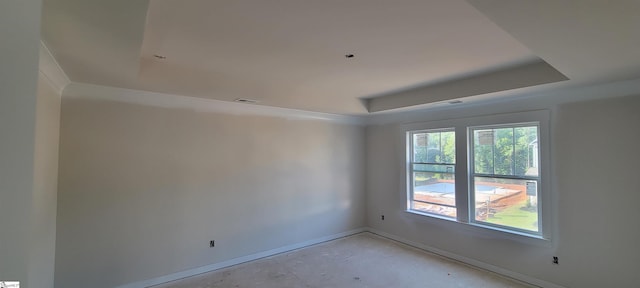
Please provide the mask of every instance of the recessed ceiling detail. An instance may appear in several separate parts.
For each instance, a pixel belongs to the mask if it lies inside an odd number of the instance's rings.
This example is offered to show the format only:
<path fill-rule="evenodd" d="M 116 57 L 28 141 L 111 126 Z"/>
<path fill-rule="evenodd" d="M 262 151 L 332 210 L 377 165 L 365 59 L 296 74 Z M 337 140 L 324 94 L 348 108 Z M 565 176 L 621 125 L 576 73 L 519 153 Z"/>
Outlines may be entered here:
<path fill-rule="evenodd" d="M 635 48 L 640 46 L 640 34 L 633 28 L 640 27 L 640 18 L 635 15 L 640 8 L 640 1 L 624 1 L 611 6 L 607 1 L 535 1 L 525 4 L 494 0 L 408 0 L 386 1 L 356 0 L 283 0 L 279 1 L 247 0 L 155 0 L 151 1 L 45 0 L 43 4 L 42 39 L 71 80 L 77 82 L 227 101 L 239 99 L 260 99 L 262 105 L 338 114 L 358 115 L 460 100 L 466 102 L 501 97 L 513 97 L 517 91 L 541 91 L 550 87 L 592 84 L 640 77 L 640 61 Z"/>
<path fill-rule="evenodd" d="M 264 105 L 341 114 L 363 114 L 370 113 L 360 99 L 482 71 L 492 70 L 538 59 L 531 51 L 503 31 L 467 3 L 460 0 L 435 1 L 409 0 L 389 1 L 349 0 L 310 1 L 288 0 L 276 2 L 253 0 L 223 1 L 184 0 L 155 0 L 150 2 L 141 54 L 142 60 L 138 82 L 144 89 L 176 92 L 192 96 L 230 101 L 240 98 L 260 99 Z M 171 62 L 145 61 L 160 50 Z M 338 52 L 346 58 L 335 57 Z"/>
<path fill-rule="evenodd" d="M 366 101 L 369 112 L 377 112 L 426 104 L 436 103 L 446 101 L 451 104 L 461 103 L 461 101 L 450 101 L 456 99 L 477 95 L 481 95 L 496 92 L 568 80 L 568 78 L 547 63 L 541 60 L 537 60 L 532 62 L 521 64 L 516 66 L 451 80 L 432 84 L 401 91 L 396 91 L 389 94 L 364 100 Z"/>

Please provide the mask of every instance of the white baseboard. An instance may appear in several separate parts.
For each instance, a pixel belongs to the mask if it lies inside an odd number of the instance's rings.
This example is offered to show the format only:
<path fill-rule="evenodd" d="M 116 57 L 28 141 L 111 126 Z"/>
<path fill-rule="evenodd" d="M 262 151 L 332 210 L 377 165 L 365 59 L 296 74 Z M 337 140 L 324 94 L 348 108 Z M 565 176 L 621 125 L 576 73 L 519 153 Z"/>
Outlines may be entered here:
<path fill-rule="evenodd" d="M 159 277 L 118 286 L 115 288 L 143 288 L 161 284 L 204 273 L 232 266 L 251 261 L 275 255 L 286 252 L 329 241 L 360 233 L 367 231 L 366 227 L 356 229 L 336 234 L 307 241 L 286 246 L 245 256 L 225 261 L 204 266 L 171 274 Z"/>
<path fill-rule="evenodd" d="M 529 276 L 486 263 L 433 247 L 408 240 L 373 228 L 366 228 L 366 231 L 407 245 L 413 247 L 457 261 L 481 269 L 496 273 L 503 276 L 531 285 L 534 287 L 557 288 L 565 288 L 565 287 Z"/>
<path fill-rule="evenodd" d="M 370 227 L 365 227 L 352 230 L 299 243 L 241 257 L 196 268 L 175 273 L 155 278 L 140 281 L 119 286 L 115 288 L 145 288 L 150 286 L 157 285 L 216 270 L 263 258 L 329 241 L 364 232 L 368 232 L 386 238 L 435 254 L 481 269 L 496 273 L 503 276 L 537 287 L 554 288 L 565 288 L 565 287 L 529 276 L 486 263 L 433 247 L 405 239 Z"/>

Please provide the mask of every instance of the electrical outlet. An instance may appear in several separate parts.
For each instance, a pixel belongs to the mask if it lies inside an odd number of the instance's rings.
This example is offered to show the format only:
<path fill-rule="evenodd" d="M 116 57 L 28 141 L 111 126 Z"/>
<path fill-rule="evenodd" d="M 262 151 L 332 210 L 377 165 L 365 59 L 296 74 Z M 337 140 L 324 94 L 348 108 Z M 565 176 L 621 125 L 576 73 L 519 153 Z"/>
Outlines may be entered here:
<path fill-rule="evenodd" d="M 383 215 L 381 215 L 381 220 L 384 221 L 385 220 L 385 216 Z"/>
<path fill-rule="evenodd" d="M 553 262 L 551 263 L 558 265 L 559 263 L 558 257 L 557 256 L 553 256 Z"/>
<path fill-rule="evenodd" d="M 210 240 L 209 245 L 209 247 L 215 247 L 215 241 L 214 240 Z"/>

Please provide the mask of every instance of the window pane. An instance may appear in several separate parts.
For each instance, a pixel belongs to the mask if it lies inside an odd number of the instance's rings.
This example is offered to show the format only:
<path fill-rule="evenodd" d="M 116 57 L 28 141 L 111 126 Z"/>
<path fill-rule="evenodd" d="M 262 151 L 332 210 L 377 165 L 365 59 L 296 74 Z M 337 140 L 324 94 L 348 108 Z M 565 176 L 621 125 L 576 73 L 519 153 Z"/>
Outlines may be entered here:
<path fill-rule="evenodd" d="M 455 153 L 455 132 L 453 131 L 449 131 L 447 132 L 443 132 L 441 133 L 442 141 L 442 163 L 454 163 L 456 162 Z"/>
<path fill-rule="evenodd" d="M 521 127 L 515 128 L 515 138 L 516 142 L 515 149 L 515 175 L 522 176 L 539 176 L 538 159 L 539 150 L 538 147 L 538 134 L 537 127 L 533 126 L 531 127 Z"/>
<path fill-rule="evenodd" d="M 427 148 L 426 133 L 415 133 L 412 140 L 413 146 L 413 160 L 414 162 L 423 163 L 427 162 Z"/>
<path fill-rule="evenodd" d="M 513 128 L 502 128 L 500 129 L 494 129 L 494 137 L 495 135 L 494 144 L 494 170 L 493 174 L 502 175 L 513 175 L 513 151 L 514 146 L 513 137 Z"/>
<path fill-rule="evenodd" d="M 481 177 L 474 177 L 475 209 L 475 220 L 488 223 L 525 230 L 539 232 L 537 196 L 537 181 Z"/>
<path fill-rule="evenodd" d="M 441 173 L 414 171 L 413 176 L 413 198 L 411 202 L 411 209 L 431 213 L 438 214 L 443 216 L 456 217 L 455 200 L 455 178 L 454 174 L 448 173 Z"/>
<path fill-rule="evenodd" d="M 490 174 L 494 173 L 493 163 L 494 135 L 492 128 L 487 130 L 475 130 L 473 134 L 474 140 L 474 173 Z"/>
<path fill-rule="evenodd" d="M 413 161 L 417 163 L 444 163 L 451 164 L 455 163 L 455 131 L 445 131 L 443 132 L 440 131 L 436 132 L 414 133 L 412 138 L 413 144 Z"/>
<path fill-rule="evenodd" d="M 536 126 L 521 127 L 490 129 L 479 129 L 473 131 L 474 142 L 473 152 L 474 150 L 474 173 L 501 175 L 504 176 L 539 176 L 538 159 L 538 130 Z"/>
<path fill-rule="evenodd" d="M 442 163 L 440 142 L 441 140 L 441 132 L 434 132 L 432 133 L 426 133 L 427 145 L 427 161 L 425 162 L 432 163 Z"/>

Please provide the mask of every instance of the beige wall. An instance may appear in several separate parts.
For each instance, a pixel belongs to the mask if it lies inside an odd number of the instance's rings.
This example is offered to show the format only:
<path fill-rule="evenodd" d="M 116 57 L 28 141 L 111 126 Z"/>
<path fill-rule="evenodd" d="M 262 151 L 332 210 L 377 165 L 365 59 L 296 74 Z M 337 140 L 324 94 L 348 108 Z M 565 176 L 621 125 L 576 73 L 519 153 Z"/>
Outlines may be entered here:
<path fill-rule="evenodd" d="M 240 116 L 77 98 L 63 98 L 62 108 L 55 287 L 111 287 L 152 278 L 343 232 L 364 226 L 364 127 L 319 121 L 293 120 L 262 116 Z M 216 239 L 216 248 L 208 248 L 209 239 Z"/>
<path fill-rule="evenodd" d="M 38 94 L 36 106 L 36 128 L 34 158 L 34 191 L 33 204 L 34 216 L 33 220 L 34 235 L 31 239 L 32 275 L 31 287 L 53 287 L 55 258 L 56 218 L 58 167 L 59 130 L 61 97 L 41 74 L 38 80 Z"/>
<path fill-rule="evenodd" d="M 531 277 L 569 287 L 631 287 L 640 282 L 637 266 L 640 261 L 640 231 L 636 222 L 640 219 L 638 173 L 640 133 L 640 96 L 558 105 L 541 104 L 532 99 L 492 105 L 477 106 L 472 108 L 424 113 L 423 118 L 403 119 L 408 122 L 444 119 L 547 108 L 551 111 L 552 203 L 553 240 L 549 242 L 514 240 L 489 235 L 467 225 L 438 220 L 428 221 L 404 212 L 401 187 L 404 149 L 398 124 L 368 126 L 366 135 L 367 151 L 367 220 L 370 227 L 403 239 L 438 249 Z M 559 257 L 560 265 L 552 265 L 551 260 L 554 255 Z M 380 221 L 380 214 L 385 214 L 385 221 Z"/>
<path fill-rule="evenodd" d="M 41 121 L 56 121 L 54 111 L 36 122 L 36 115 L 41 109 L 41 99 L 38 90 L 38 58 L 40 39 L 41 0 L 2 0 L 0 4 L 0 35 L 1 42 L 0 47 L 0 248 L 0 280 L 17 280 L 21 282 L 21 287 L 52 287 L 51 277 L 54 268 L 52 258 L 54 252 L 51 240 L 55 235 L 55 228 L 49 226 L 55 222 L 55 185 L 52 181 L 56 174 L 51 168 L 58 165 L 45 159 L 58 153 L 52 149 L 36 144 L 37 138 L 51 144 L 55 141 L 55 127 L 40 127 Z"/>
<path fill-rule="evenodd" d="M 564 259 L 554 278 L 568 287 L 632 287 L 640 284 L 640 274 L 638 270 L 640 259 L 640 227 L 637 222 L 640 217 L 640 173 L 640 112 L 640 95 L 622 98 L 581 103 L 561 106 L 558 113 L 557 130 L 554 143 L 557 149 L 556 157 L 557 191 L 560 205 L 557 219 L 560 230 L 558 252 L 560 259 Z"/>
<path fill-rule="evenodd" d="M 636 149 L 640 134 L 636 126 L 640 121 L 640 96 L 557 105 L 533 98 L 495 104 L 408 114 L 403 123 L 457 118 L 528 110 L 547 109 L 551 112 L 552 242 L 542 242 L 496 237 L 458 224 L 439 221 L 422 221 L 403 212 L 401 200 L 403 149 L 398 133 L 399 124 L 373 125 L 365 128 L 322 121 L 294 120 L 266 116 L 232 115 L 173 108 L 163 108 L 86 98 L 64 98 L 62 106 L 55 287 L 112 287 L 161 276 L 315 239 L 365 226 L 414 242 L 536 279 L 569 287 L 632 286 L 640 280 L 635 268 L 640 260 L 640 252 L 635 246 L 640 240 L 640 231 L 634 227 L 640 211 L 633 206 L 640 202 L 635 172 L 640 156 Z M 560 256 L 560 265 L 551 265 L 551 256 Z M 216 239 L 216 248 L 206 247 L 210 239 Z"/>

